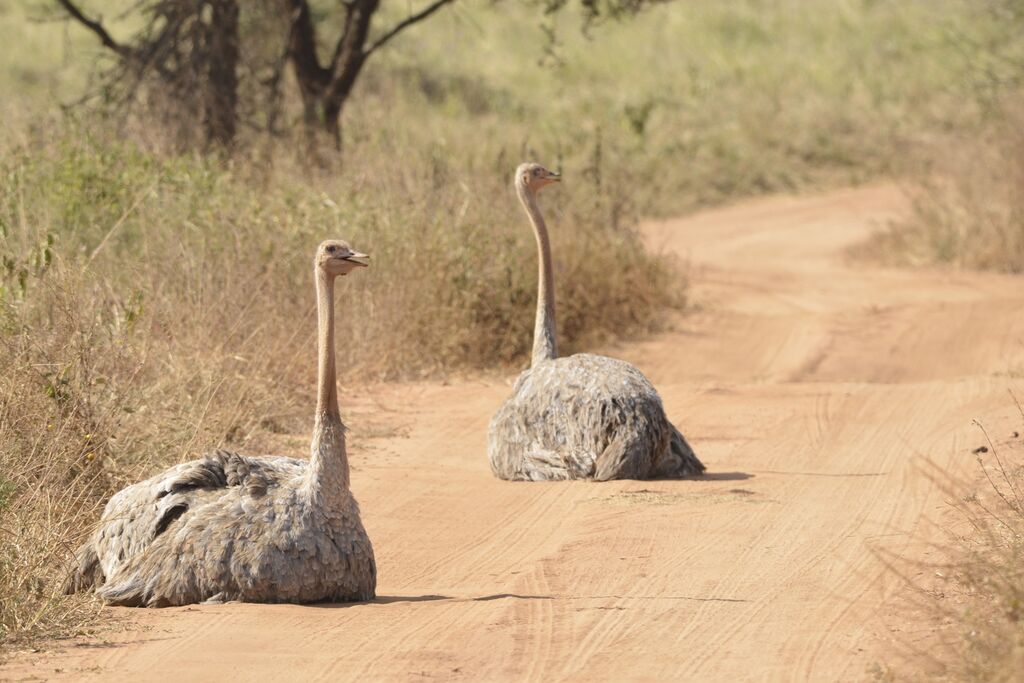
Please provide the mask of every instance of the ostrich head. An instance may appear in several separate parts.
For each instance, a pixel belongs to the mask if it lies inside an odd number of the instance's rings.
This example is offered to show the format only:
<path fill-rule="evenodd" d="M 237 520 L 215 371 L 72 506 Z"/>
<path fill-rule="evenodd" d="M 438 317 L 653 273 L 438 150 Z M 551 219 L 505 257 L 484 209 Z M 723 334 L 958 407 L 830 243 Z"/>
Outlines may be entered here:
<path fill-rule="evenodd" d="M 532 162 L 528 162 L 520 165 L 516 170 L 515 185 L 520 188 L 535 192 L 544 186 L 554 182 L 559 182 L 561 178 L 560 174 L 550 171 L 539 164 Z"/>
<path fill-rule="evenodd" d="M 347 242 L 339 240 L 325 240 L 319 246 L 316 253 L 315 262 L 316 267 L 332 277 L 343 276 L 358 267 L 368 267 L 368 255 L 354 251 Z"/>

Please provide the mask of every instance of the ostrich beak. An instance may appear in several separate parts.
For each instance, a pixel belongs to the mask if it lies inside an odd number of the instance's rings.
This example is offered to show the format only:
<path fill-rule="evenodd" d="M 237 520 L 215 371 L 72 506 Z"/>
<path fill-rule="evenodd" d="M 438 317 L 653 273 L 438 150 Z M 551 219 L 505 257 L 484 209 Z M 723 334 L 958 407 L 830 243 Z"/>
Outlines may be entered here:
<path fill-rule="evenodd" d="M 342 259 L 364 267 L 368 267 L 369 256 L 365 254 L 353 251 Z"/>
<path fill-rule="evenodd" d="M 560 182 L 562 178 L 561 174 L 556 172 L 549 172 L 548 176 L 548 180 L 555 182 Z"/>

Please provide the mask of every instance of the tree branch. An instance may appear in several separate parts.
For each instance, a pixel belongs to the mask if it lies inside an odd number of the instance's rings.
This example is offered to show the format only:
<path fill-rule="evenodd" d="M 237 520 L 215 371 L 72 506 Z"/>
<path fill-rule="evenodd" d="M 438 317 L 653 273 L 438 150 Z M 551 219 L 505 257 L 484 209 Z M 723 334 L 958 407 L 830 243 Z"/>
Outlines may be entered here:
<path fill-rule="evenodd" d="M 301 89 L 322 90 L 328 83 L 329 73 L 319 62 L 316 47 L 316 34 L 307 0 L 285 0 L 285 5 L 291 18 L 288 39 L 289 52 Z"/>
<path fill-rule="evenodd" d="M 362 50 L 368 39 L 372 19 L 379 7 L 379 0 L 353 0 L 350 5 L 349 14 L 346 20 L 346 34 L 343 41 L 339 43 L 334 62 L 331 67 L 330 84 L 327 89 L 325 100 L 325 115 L 332 116 L 332 110 L 340 109 L 352 88 L 366 60 L 367 53 Z"/>
<path fill-rule="evenodd" d="M 80 9 L 69 0 L 56 0 L 73 18 L 96 35 L 104 46 L 110 49 L 122 57 L 127 57 L 131 54 L 129 48 L 115 41 L 99 21 L 92 20 L 85 16 Z"/>
<path fill-rule="evenodd" d="M 344 48 L 348 41 L 352 30 L 353 18 L 356 13 L 354 10 L 354 5 L 350 3 L 345 3 L 346 9 L 346 14 L 344 26 L 342 33 L 338 40 L 328 68 L 331 73 L 334 73 Z"/>
<path fill-rule="evenodd" d="M 437 0 L 430 5 L 416 14 L 411 15 L 397 24 L 372 44 L 364 53 L 364 58 L 367 57 L 376 50 L 388 42 L 404 29 L 425 19 L 446 5 L 453 3 L 456 0 Z"/>

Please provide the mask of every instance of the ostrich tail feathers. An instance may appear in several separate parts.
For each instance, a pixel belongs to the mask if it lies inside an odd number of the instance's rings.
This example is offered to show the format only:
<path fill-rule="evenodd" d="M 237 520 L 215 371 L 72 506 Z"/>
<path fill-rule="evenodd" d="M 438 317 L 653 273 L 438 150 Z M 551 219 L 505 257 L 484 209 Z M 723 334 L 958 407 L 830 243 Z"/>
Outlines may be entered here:
<path fill-rule="evenodd" d="M 97 592 L 106 604 L 116 606 L 135 607 L 148 606 L 146 595 L 145 584 L 137 574 L 127 578 L 110 583 L 99 588 Z"/>
<path fill-rule="evenodd" d="M 696 476 L 703 474 L 706 469 L 704 465 L 697 457 L 692 448 L 683 436 L 676 428 L 672 426 L 672 432 L 669 451 L 658 467 L 658 476 L 665 477 L 673 477 Z"/>

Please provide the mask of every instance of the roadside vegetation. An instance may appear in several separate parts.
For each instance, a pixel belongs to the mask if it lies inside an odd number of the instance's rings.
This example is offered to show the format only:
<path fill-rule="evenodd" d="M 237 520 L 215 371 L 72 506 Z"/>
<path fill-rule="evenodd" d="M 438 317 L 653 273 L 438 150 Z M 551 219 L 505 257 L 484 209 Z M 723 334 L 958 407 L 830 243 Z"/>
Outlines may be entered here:
<path fill-rule="evenodd" d="M 998 104 L 991 121 L 969 136 L 957 135 L 941 146 L 936 146 L 908 189 L 914 201 L 911 217 L 883 230 L 867 248 L 868 253 L 884 262 L 896 265 L 943 265 L 1024 275 L 1024 98 L 1018 97 Z"/>
<path fill-rule="evenodd" d="M 974 449 L 979 471 L 977 480 L 965 496 L 961 482 L 946 482 L 946 488 L 955 512 L 949 545 L 941 550 L 944 559 L 926 573 L 937 585 L 926 592 L 925 610 L 939 626 L 937 634 L 942 645 L 914 655 L 927 661 L 929 670 L 950 680 L 998 682 L 1018 681 L 1024 668 L 1024 441 L 1020 438 L 1024 425 L 1024 410 L 1019 410 L 1020 418 L 1010 435 L 993 435 L 981 427 L 983 445 Z"/>
<path fill-rule="evenodd" d="M 5 644 L 78 633 L 94 623 L 97 607 L 91 599 L 58 594 L 67 559 L 111 491 L 159 468 L 221 445 L 258 453 L 308 429 L 315 319 L 310 272 L 311 251 L 323 237 L 343 237 L 372 255 L 372 268 L 346 279 L 339 293 L 341 380 L 350 383 L 516 368 L 528 354 L 535 289 L 535 248 L 509 186 L 515 164 L 531 158 L 563 171 L 567 182 L 545 194 L 556 254 L 560 337 L 568 351 L 657 329 L 668 311 L 686 306 L 686 279 L 680 265 L 643 249 L 634 226 L 640 216 L 663 215 L 766 192 L 803 190 L 866 181 L 901 170 L 907 155 L 939 136 L 980 130 L 990 109 L 971 82 L 981 48 L 1007 39 L 1005 21 L 967 0 L 825 2 L 811 12 L 800 2 L 667 3 L 623 22 L 603 21 L 583 31 L 572 10 L 548 16 L 518 2 L 455 4 L 391 44 L 368 64 L 344 112 L 344 156 L 308 154 L 297 111 L 284 106 L 272 134 L 257 125 L 241 128 L 233 154 L 201 154 L 181 145 L 180 132 L 163 126 L 159 101 L 125 112 L 95 98 L 94 66 L 108 59 L 91 34 L 58 20 L 49 3 L 0 1 L 0 90 L 0 370 L 0 639 Z M 139 27 L 109 10 L 110 29 L 122 40 Z"/>
<path fill-rule="evenodd" d="M 1018 39 L 1024 29 L 1024 3 L 1019 0 L 991 0 L 977 4 L 973 11 L 997 20 L 1002 24 L 985 37 L 958 28 L 951 34 L 962 48 L 969 64 L 965 82 L 969 101 L 977 111 L 971 125 L 951 126 L 934 131 L 904 163 L 902 172 L 914 201 L 911 218 L 882 230 L 866 251 L 881 261 L 899 265 L 943 265 L 1016 274 L 1024 273 L 1024 41 Z"/>

